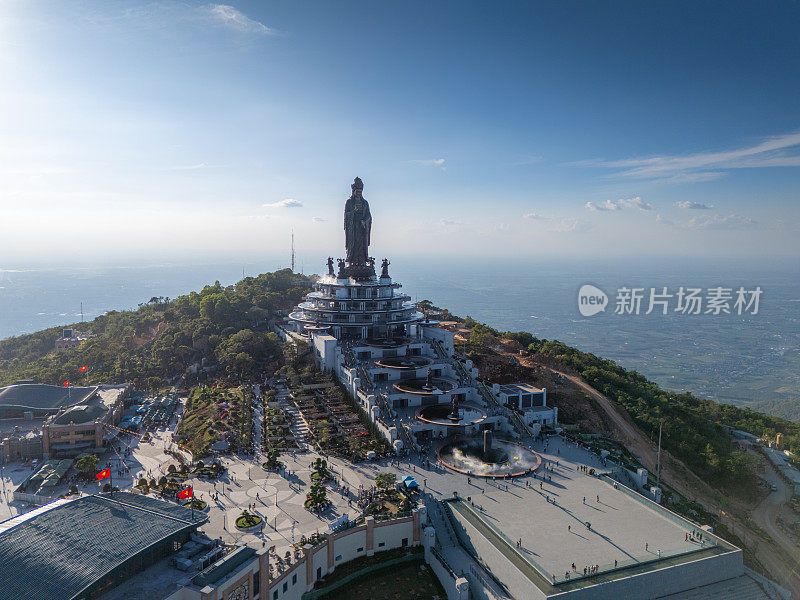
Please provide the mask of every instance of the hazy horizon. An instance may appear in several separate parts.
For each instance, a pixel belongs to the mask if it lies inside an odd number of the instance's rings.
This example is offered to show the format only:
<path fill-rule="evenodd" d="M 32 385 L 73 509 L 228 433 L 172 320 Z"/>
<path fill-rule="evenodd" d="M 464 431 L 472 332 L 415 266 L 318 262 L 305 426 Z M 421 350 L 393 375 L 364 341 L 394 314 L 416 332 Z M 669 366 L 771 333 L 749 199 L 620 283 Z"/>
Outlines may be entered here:
<path fill-rule="evenodd" d="M 797 4 L 759 5 L 757 20 L 748 2 L 709 7 L 686 2 L 650 5 L 624 1 L 613 10 L 580 2 L 510 5 L 503 12 L 479 3 L 382 5 L 369 2 L 264 3 L 244 0 L 233 5 L 178 0 L 68 3 L 46 0 L 0 4 L 0 201 L 5 210 L 0 226 L 0 254 L 5 265 L 47 261 L 91 263 L 212 255 L 287 254 L 292 228 L 301 254 L 312 257 L 340 248 L 342 209 L 354 176 L 362 177 L 373 214 L 374 254 L 390 256 L 413 249 L 432 255 L 623 255 L 645 251 L 654 255 L 800 257 L 800 209 L 797 184 L 800 165 L 800 121 L 796 106 L 800 83 L 800 49 L 796 43 Z"/>

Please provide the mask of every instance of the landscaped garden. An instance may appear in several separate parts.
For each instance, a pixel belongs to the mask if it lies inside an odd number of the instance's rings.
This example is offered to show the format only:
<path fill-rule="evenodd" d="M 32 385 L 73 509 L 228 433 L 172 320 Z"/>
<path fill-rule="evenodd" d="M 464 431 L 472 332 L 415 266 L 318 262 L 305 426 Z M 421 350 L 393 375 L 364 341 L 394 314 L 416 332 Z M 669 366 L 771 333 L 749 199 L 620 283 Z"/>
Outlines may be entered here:
<path fill-rule="evenodd" d="M 433 571 L 421 560 L 403 564 L 390 566 L 385 569 L 371 572 L 324 596 L 324 600 L 362 600 L 366 598 L 373 600 L 442 600 L 446 599 L 446 593 Z"/>
<path fill-rule="evenodd" d="M 192 498 L 191 500 L 182 504 L 187 508 L 192 508 L 196 510 L 202 511 L 206 509 L 208 505 L 205 501 L 197 498 Z"/>
<path fill-rule="evenodd" d="M 262 447 L 265 451 L 268 448 L 277 448 L 283 450 L 287 450 L 299 447 L 298 446 L 291 432 L 289 419 L 281 408 L 272 408 L 268 406 L 270 399 L 268 395 L 265 399 L 264 417 L 262 427 Z"/>
<path fill-rule="evenodd" d="M 176 440 L 195 457 L 203 457 L 209 455 L 213 446 L 222 441 L 227 442 L 227 452 L 252 451 L 253 437 L 252 408 L 252 392 L 247 387 L 223 388 L 205 387 L 195 388 L 189 396 L 183 416 L 176 430 Z"/>
<path fill-rule="evenodd" d="M 167 475 L 159 478 L 140 478 L 135 487 L 145 494 L 154 493 L 168 499 L 174 499 L 179 491 L 186 487 L 186 480 L 192 478 L 203 478 L 211 480 L 215 479 L 224 473 L 225 468 L 216 461 L 208 465 L 199 460 L 193 467 L 183 464 L 169 464 L 167 468 Z"/>
<path fill-rule="evenodd" d="M 279 452 L 278 448 L 274 447 L 269 447 L 265 450 L 266 460 L 262 464 L 262 468 L 265 470 L 279 470 L 284 466 L 283 462 L 279 460 Z"/>
<path fill-rule="evenodd" d="M 235 523 L 237 528 L 242 529 L 248 529 L 256 526 L 262 523 L 263 520 L 261 516 L 250 512 L 245 509 L 237 519 Z"/>
<path fill-rule="evenodd" d="M 332 454 L 353 461 L 363 460 L 371 450 L 378 456 L 384 456 L 392 453 L 389 445 L 341 385 L 334 381 L 329 373 L 322 373 L 316 370 L 302 369 L 300 377 L 289 367 L 287 381 L 299 383 L 292 388 L 291 400 L 298 407 L 309 426 L 312 440 L 320 452 Z"/>
<path fill-rule="evenodd" d="M 424 562 L 421 546 L 410 548 L 399 548 L 375 553 L 373 556 L 363 556 L 337 566 L 333 573 L 327 575 L 315 584 L 315 590 L 323 590 L 364 569 L 373 569 L 322 596 L 326 600 L 361 600 L 368 598 L 375 600 L 433 600 L 437 598 L 444 600 L 446 593 L 433 572 Z M 409 562 L 393 562 L 406 557 L 410 558 Z M 384 568 L 379 568 L 382 563 L 390 563 Z"/>
<path fill-rule="evenodd" d="M 395 517 L 402 514 L 408 514 L 417 505 L 417 497 L 413 492 L 397 489 L 396 482 L 397 482 L 395 473 L 384 472 L 375 477 L 375 486 L 377 490 L 364 510 L 364 516 L 387 517 Z"/>
<path fill-rule="evenodd" d="M 304 503 L 305 508 L 314 511 L 324 510 L 331 502 L 327 499 L 327 493 L 323 483 L 319 482 L 315 482 L 311 486 L 306 496 L 306 499 Z"/>

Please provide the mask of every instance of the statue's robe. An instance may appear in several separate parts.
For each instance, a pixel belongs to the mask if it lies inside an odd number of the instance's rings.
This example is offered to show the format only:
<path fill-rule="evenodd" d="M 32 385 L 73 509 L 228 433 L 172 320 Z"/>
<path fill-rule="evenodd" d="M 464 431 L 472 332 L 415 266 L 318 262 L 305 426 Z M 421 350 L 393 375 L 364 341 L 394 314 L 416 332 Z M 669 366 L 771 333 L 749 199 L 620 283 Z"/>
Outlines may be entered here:
<path fill-rule="evenodd" d="M 371 217 L 368 202 L 362 197 L 359 203 L 352 195 L 346 202 L 344 213 L 344 224 L 347 261 L 354 264 L 365 264 L 368 257 L 368 247 L 370 243 Z"/>

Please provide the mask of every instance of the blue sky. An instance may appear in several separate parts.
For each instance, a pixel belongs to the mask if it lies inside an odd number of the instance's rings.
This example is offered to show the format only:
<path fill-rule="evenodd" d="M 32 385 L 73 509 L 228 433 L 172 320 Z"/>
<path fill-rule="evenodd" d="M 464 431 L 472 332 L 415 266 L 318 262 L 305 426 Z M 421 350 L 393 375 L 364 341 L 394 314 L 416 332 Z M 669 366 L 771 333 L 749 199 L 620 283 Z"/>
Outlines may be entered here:
<path fill-rule="evenodd" d="M 797 3 L 375 2 L 74 2 L 6 0 L 0 3 L 0 203 L 0 255 L 11 261 L 104 261 L 284 253 L 293 227 L 301 253 L 310 257 L 333 255 L 342 247 L 341 213 L 353 176 L 361 176 L 373 211 L 373 254 L 486 254 L 494 256 L 601 255 L 796 256 L 800 255 L 800 46 L 797 41 L 800 7 Z"/>

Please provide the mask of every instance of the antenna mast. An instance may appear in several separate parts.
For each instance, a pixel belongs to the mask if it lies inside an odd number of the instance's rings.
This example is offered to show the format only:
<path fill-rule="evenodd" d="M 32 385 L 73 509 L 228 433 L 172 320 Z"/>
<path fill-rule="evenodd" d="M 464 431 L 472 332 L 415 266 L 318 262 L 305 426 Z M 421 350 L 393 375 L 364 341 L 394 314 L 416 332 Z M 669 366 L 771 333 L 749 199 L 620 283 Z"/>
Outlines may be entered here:
<path fill-rule="evenodd" d="M 292 228 L 291 235 L 291 271 L 294 272 L 295 270 L 295 257 L 294 236 L 293 230 Z"/>

